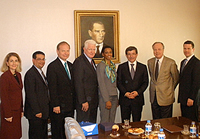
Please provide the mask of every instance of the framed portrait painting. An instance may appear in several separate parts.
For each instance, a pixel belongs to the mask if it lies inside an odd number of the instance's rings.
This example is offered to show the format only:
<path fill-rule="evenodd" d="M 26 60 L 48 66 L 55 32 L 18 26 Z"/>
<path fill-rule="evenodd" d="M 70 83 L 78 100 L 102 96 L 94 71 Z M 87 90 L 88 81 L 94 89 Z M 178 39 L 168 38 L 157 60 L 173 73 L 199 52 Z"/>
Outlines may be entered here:
<path fill-rule="evenodd" d="M 101 54 L 102 48 L 106 46 L 110 46 L 112 48 L 113 54 L 112 60 L 115 64 L 120 62 L 119 55 L 119 11 L 107 11 L 101 10 L 103 11 L 89 10 L 76 10 L 74 11 L 75 21 L 75 37 L 76 53 L 76 57 L 77 57 L 83 53 L 83 50 L 84 42 L 89 39 L 93 39 L 96 43 L 96 48 L 95 55 L 94 59 L 96 64 L 100 62 L 103 58 Z"/>

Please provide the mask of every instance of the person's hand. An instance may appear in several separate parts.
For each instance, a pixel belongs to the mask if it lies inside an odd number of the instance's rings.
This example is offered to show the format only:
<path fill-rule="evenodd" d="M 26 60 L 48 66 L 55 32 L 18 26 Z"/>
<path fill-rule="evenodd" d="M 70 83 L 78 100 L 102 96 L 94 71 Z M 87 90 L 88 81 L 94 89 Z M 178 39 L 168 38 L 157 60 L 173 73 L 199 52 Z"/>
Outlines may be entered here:
<path fill-rule="evenodd" d="M 107 110 L 111 109 L 112 105 L 111 101 L 107 101 L 106 104 L 106 109 L 109 109 Z"/>
<path fill-rule="evenodd" d="M 42 113 L 39 113 L 35 115 L 36 117 L 41 118 L 42 118 Z"/>
<path fill-rule="evenodd" d="M 60 106 L 56 106 L 58 107 L 54 107 L 53 110 L 54 113 L 59 114 L 60 112 Z"/>
<path fill-rule="evenodd" d="M 9 117 L 11 118 L 6 118 L 6 121 L 11 122 L 12 122 L 13 117 Z"/>
<path fill-rule="evenodd" d="M 126 92 L 125 96 L 130 99 L 134 99 L 134 97 L 132 93 L 128 92 Z"/>
<path fill-rule="evenodd" d="M 194 99 L 193 101 L 192 99 L 189 98 L 188 97 L 187 106 L 193 106 Z"/>
<path fill-rule="evenodd" d="M 89 108 L 89 106 L 88 102 L 84 102 L 86 103 L 82 103 L 82 111 L 87 112 Z"/>
<path fill-rule="evenodd" d="M 24 115 L 24 112 L 21 112 L 21 119 Z"/>
<path fill-rule="evenodd" d="M 138 96 L 138 92 L 136 91 L 132 91 L 134 92 L 131 92 L 133 98 L 137 97 Z"/>

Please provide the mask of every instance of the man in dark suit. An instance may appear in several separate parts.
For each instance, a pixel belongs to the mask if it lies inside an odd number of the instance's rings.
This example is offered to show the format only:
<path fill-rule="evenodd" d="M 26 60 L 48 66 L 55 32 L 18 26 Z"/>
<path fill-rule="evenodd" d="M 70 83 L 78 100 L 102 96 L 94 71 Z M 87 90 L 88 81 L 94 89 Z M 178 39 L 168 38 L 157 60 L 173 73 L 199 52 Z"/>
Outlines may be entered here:
<path fill-rule="evenodd" d="M 141 117 L 141 114 L 144 103 L 144 96 L 143 94 L 146 89 L 148 85 L 148 74 L 146 65 L 143 64 L 135 60 L 137 59 L 138 53 L 137 48 L 133 46 L 129 46 L 125 51 L 128 61 L 124 63 L 119 65 L 117 72 L 117 86 L 120 92 L 119 101 L 119 102 L 121 109 L 121 115 L 122 121 L 123 123 L 125 119 L 130 119 L 131 114 L 132 114 L 132 118 L 134 122 L 136 121 L 140 121 Z"/>
<path fill-rule="evenodd" d="M 183 50 L 184 54 L 186 57 L 185 59 L 181 61 L 180 73 L 179 90 L 178 102 L 181 104 L 181 112 L 183 117 L 186 117 L 192 120 L 197 121 L 198 121 L 198 113 L 196 105 L 196 101 L 197 93 L 200 87 L 200 61 L 194 55 L 194 43 L 191 41 L 185 41 L 183 45 Z"/>
<path fill-rule="evenodd" d="M 93 40 L 87 40 L 84 44 L 84 49 L 83 47 L 84 53 L 77 58 L 75 60 L 73 64 L 73 68 L 74 82 L 77 99 L 76 100 L 77 120 L 79 122 L 83 121 L 87 121 L 91 122 L 96 123 L 97 112 L 98 102 L 98 84 L 97 80 L 96 67 L 93 59 L 92 58 L 94 57 L 95 53 L 96 42 Z"/>
<path fill-rule="evenodd" d="M 47 139 L 47 120 L 49 116 L 49 103 L 48 88 L 46 78 L 42 70 L 43 67 L 45 63 L 45 55 L 42 51 L 37 51 L 33 53 L 32 58 L 33 66 L 26 72 L 24 81 L 25 89 L 25 105 L 24 114 L 27 119 L 28 119 L 29 123 L 29 139 Z"/>
<path fill-rule="evenodd" d="M 67 42 L 63 41 L 64 42 L 60 42 L 57 46 L 57 53 L 58 57 L 52 62 L 48 65 L 47 70 L 47 77 L 49 88 L 51 102 L 50 100 L 50 117 L 51 123 L 52 139 L 65 139 L 64 124 L 64 118 L 67 117 L 74 117 L 75 101 L 74 102 L 75 97 L 74 88 L 72 78 L 72 65 L 73 64 L 68 61 L 67 60 L 70 54 L 70 46 Z"/>

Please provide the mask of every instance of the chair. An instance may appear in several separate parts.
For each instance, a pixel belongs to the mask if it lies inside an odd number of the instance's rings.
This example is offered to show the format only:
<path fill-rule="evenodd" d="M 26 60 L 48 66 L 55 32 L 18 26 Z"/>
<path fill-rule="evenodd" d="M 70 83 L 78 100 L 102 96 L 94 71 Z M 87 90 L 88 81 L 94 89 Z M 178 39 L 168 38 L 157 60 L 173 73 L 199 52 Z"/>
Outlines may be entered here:
<path fill-rule="evenodd" d="M 66 139 L 86 139 L 86 138 L 78 122 L 74 119 L 70 117 L 66 117 L 65 120 L 65 131 Z"/>

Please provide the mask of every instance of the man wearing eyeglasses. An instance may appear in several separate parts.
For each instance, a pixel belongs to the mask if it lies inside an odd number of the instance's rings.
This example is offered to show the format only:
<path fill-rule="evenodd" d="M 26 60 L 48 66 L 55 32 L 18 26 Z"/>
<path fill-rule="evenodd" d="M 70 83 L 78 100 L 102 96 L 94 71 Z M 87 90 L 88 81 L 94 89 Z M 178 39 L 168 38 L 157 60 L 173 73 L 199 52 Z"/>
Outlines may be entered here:
<path fill-rule="evenodd" d="M 46 78 L 42 70 L 42 69 L 45 64 L 45 55 L 42 51 L 37 51 L 33 53 L 32 58 L 33 66 L 26 72 L 24 81 L 25 89 L 25 105 L 24 114 L 27 119 L 28 119 L 29 123 L 29 139 L 47 139 L 47 120 L 49 116 L 49 103 L 48 88 L 48 84 L 46 80 Z"/>

